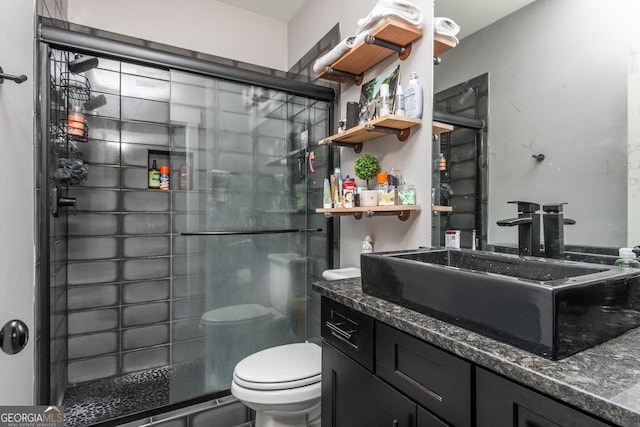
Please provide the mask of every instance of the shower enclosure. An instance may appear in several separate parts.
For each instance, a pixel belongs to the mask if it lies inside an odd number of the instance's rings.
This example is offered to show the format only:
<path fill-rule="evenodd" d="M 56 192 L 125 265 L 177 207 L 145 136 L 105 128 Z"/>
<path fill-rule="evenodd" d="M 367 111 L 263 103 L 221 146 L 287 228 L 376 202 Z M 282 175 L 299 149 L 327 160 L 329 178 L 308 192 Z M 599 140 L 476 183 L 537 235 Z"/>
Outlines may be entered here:
<path fill-rule="evenodd" d="M 202 401 L 228 394 L 233 367 L 242 357 L 264 348 L 318 336 L 317 300 L 310 296 L 310 282 L 331 264 L 330 221 L 313 211 L 321 206 L 323 181 L 331 167 L 330 148 L 314 144 L 330 132 L 333 90 L 215 63 L 55 28 L 44 28 L 41 49 L 41 115 L 40 180 L 42 229 L 40 303 L 50 311 L 40 324 L 50 332 L 50 345 L 40 351 L 40 372 L 48 377 L 48 385 L 39 390 L 42 402 L 64 404 L 68 425 L 91 425 L 191 401 Z M 163 174 L 161 190 L 149 178 L 158 169 Z"/>

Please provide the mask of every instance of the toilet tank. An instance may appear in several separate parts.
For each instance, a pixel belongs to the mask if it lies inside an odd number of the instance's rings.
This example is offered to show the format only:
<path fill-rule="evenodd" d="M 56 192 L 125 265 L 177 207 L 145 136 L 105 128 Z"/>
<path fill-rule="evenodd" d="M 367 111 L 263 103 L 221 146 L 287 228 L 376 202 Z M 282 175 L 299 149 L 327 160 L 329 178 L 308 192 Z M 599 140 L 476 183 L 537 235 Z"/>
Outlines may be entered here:
<path fill-rule="evenodd" d="M 270 272 L 270 280 L 269 284 L 270 290 L 271 303 L 275 309 L 284 314 L 289 314 L 289 308 L 295 299 L 304 297 L 306 270 L 306 258 L 298 254 L 292 253 L 277 253 L 268 255 Z"/>

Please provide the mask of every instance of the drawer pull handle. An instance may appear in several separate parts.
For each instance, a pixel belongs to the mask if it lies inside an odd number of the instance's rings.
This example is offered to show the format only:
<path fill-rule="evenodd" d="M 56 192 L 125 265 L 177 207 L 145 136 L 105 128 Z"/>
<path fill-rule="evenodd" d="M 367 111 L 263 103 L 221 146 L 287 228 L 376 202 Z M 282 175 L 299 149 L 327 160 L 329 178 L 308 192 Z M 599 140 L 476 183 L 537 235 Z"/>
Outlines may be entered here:
<path fill-rule="evenodd" d="M 399 424 L 397 419 L 394 419 L 392 425 L 392 427 L 398 427 Z"/>
<path fill-rule="evenodd" d="M 345 330 L 340 327 L 346 324 L 344 323 L 346 322 L 334 323 L 330 321 L 326 321 L 326 325 L 329 329 L 348 340 L 350 340 L 352 336 L 353 332 L 354 333 L 358 331 L 354 329 Z"/>

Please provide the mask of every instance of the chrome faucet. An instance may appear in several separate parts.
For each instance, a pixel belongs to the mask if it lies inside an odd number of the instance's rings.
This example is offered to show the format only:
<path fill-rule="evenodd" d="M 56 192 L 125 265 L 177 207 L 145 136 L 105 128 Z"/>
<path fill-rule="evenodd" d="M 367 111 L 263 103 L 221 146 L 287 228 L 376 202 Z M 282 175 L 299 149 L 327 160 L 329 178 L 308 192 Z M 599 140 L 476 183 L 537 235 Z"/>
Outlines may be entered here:
<path fill-rule="evenodd" d="M 534 202 L 514 201 L 507 202 L 517 204 L 518 214 L 517 218 L 506 219 L 497 221 L 497 225 L 502 226 L 518 226 L 518 241 L 519 255 L 526 256 L 540 256 L 540 214 L 536 212 L 540 209 L 540 205 Z"/>
<path fill-rule="evenodd" d="M 562 206 L 567 203 L 553 203 L 543 205 L 543 224 L 544 246 L 544 255 L 548 258 L 561 258 L 564 254 L 564 225 L 571 225 L 576 223 L 574 219 L 564 218 L 563 210 Z"/>

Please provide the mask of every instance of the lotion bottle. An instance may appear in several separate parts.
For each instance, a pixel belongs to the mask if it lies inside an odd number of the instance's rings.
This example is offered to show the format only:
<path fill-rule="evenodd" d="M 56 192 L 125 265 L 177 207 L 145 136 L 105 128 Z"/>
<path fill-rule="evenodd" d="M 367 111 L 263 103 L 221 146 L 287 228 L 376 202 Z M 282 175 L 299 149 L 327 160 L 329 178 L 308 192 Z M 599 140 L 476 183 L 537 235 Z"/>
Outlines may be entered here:
<path fill-rule="evenodd" d="M 418 81 L 417 73 L 411 73 L 409 83 L 405 91 L 404 100 L 405 106 L 405 113 L 407 117 L 418 118 L 422 118 L 423 108 L 423 91 Z"/>
<path fill-rule="evenodd" d="M 619 248 L 619 259 L 615 261 L 615 266 L 625 268 L 640 268 L 640 261 L 638 261 L 634 253 L 631 248 Z"/>

